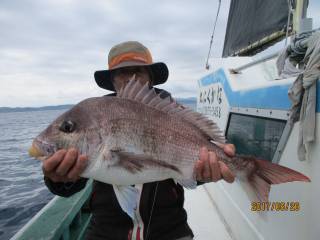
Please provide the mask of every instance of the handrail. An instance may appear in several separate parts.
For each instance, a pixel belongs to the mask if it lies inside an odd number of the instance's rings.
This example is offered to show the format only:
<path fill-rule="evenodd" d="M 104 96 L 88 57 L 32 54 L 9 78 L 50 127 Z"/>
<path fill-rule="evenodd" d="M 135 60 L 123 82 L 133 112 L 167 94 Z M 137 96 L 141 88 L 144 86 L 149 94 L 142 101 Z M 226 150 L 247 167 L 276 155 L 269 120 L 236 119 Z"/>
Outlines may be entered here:
<path fill-rule="evenodd" d="M 56 196 L 43 208 L 21 229 L 10 240 L 23 240 L 28 239 L 41 240 L 39 239 L 48 240 L 56 240 L 83 239 L 85 231 L 91 219 L 91 213 L 83 207 L 91 195 L 92 187 L 92 180 L 89 180 L 83 190 L 67 198 Z"/>
<path fill-rule="evenodd" d="M 230 73 L 232 74 L 236 74 L 241 73 L 241 70 L 243 70 L 252 66 L 256 65 L 260 63 L 265 62 L 271 59 L 276 58 L 279 54 L 279 52 L 277 52 L 266 56 L 262 58 L 251 62 L 243 65 L 237 68 L 231 69 L 229 69 Z"/>

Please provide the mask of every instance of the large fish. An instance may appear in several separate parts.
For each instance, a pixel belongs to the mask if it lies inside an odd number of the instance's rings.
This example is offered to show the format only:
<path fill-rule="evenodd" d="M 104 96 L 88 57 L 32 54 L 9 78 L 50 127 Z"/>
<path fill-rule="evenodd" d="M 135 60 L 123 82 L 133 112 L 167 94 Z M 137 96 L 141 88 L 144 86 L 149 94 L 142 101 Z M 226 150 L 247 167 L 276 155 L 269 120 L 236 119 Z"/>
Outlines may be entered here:
<path fill-rule="evenodd" d="M 282 166 L 248 156 L 227 156 L 222 149 L 211 141 L 223 142 L 224 138 L 216 124 L 204 116 L 180 105 L 168 98 L 163 99 L 147 86 L 143 86 L 137 81 L 133 79 L 115 97 L 107 96 L 86 99 L 75 106 L 60 116 L 35 139 L 29 151 L 30 155 L 43 160 L 58 150 L 73 147 L 77 148 L 81 154 L 86 154 L 90 162 L 81 177 L 90 178 L 113 185 L 121 207 L 133 218 L 133 210 L 136 205 L 135 199 L 136 190 L 130 185 L 162 180 L 171 178 L 188 188 L 196 187 L 196 180 L 194 176 L 194 166 L 199 157 L 199 149 L 203 146 L 216 153 L 221 160 L 232 170 L 238 180 L 248 186 L 246 191 L 252 199 L 252 193 L 259 201 L 267 201 L 271 184 L 276 184 L 294 181 L 310 181 L 309 178 L 298 172 Z"/>

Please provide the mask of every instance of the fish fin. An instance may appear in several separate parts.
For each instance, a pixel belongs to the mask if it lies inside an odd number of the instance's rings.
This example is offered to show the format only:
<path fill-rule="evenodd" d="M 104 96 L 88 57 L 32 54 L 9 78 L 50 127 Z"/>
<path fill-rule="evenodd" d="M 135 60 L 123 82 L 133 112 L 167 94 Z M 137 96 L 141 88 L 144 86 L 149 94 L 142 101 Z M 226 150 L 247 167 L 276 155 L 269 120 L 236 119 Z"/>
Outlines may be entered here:
<path fill-rule="evenodd" d="M 268 201 L 269 194 L 270 190 L 270 185 L 296 181 L 310 182 L 310 179 L 306 176 L 296 171 L 280 165 L 272 163 L 266 160 L 254 159 L 255 164 L 256 166 L 256 170 L 253 174 L 248 177 L 248 182 L 256 197 L 259 201 L 264 202 Z M 253 198 L 252 197 L 249 192 L 249 197 Z"/>
<path fill-rule="evenodd" d="M 150 88 L 145 85 L 144 86 L 133 76 L 130 80 L 128 84 L 116 95 L 120 98 L 129 99 L 144 104 L 148 106 L 159 110 L 166 113 L 179 116 L 198 128 L 200 129 L 201 133 L 208 137 L 210 139 L 218 142 L 225 143 L 226 141 L 224 134 L 214 122 L 205 116 L 200 113 L 193 111 L 192 109 L 178 103 L 170 97 L 162 98 L 160 97 L 161 93 L 157 94 L 153 88 Z"/>
<path fill-rule="evenodd" d="M 119 204 L 123 211 L 127 213 L 133 220 L 134 218 L 134 213 L 138 205 L 137 206 L 138 202 L 137 202 L 139 191 L 135 187 L 129 186 L 123 186 L 113 185 L 113 188 Z"/>
<path fill-rule="evenodd" d="M 195 189 L 197 186 L 197 181 L 196 181 L 193 179 L 180 179 L 175 181 L 180 184 L 182 186 L 188 189 Z"/>
<path fill-rule="evenodd" d="M 270 191 L 271 185 L 262 178 L 256 174 L 253 174 L 248 182 L 243 185 L 244 187 L 244 189 L 248 196 L 251 201 L 267 202 L 269 197 L 269 193 Z"/>
<path fill-rule="evenodd" d="M 161 167 L 170 169 L 179 173 L 181 173 L 181 171 L 175 166 L 166 162 L 161 160 L 155 159 L 151 156 L 150 156 L 143 154 L 138 154 L 130 152 L 118 151 L 112 151 L 113 156 L 118 158 L 118 165 L 123 167 L 129 171 L 133 173 L 134 173 L 138 171 L 142 171 L 144 167 L 149 166 L 159 166 Z"/>

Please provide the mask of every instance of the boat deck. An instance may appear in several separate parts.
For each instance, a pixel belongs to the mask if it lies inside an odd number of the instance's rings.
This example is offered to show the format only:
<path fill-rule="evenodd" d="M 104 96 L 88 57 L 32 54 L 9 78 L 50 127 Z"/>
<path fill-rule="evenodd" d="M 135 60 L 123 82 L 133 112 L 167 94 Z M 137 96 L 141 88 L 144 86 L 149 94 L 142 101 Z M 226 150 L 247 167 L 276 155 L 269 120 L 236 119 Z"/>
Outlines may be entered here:
<path fill-rule="evenodd" d="M 76 239 L 81 240 L 84 238 L 84 232 L 90 220 L 91 216 L 84 204 L 90 195 L 92 186 L 92 180 L 90 180 L 84 190 L 79 192 L 68 198 L 56 197 L 52 200 L 29 221 L 11 240 L 35 239 L 66 240 Z M 200 186 L 194 190 L 185 190 L 185 207 L 188 213 L 188 221 L 195 235 L 195 239 L 206 240 L 212 240 L 216 239 L 223 240 L 235 240 L 231 236 L 227 225 L 217 210 L 214 202 L 204 186 Z"/>
<path fill-rule="evenodd" d="M 231 235 L 227 225 L 225 223 L 223 219 L 220 215 L 212 199 L 204 186 L 200 186 L 194 190 L 185 190 L 185 207 L 188 213 L 188 221 L 195 235 L 195 239 L 208 240 L 212 240 L 216 239 L 223 240 L 234 240 Z"/>

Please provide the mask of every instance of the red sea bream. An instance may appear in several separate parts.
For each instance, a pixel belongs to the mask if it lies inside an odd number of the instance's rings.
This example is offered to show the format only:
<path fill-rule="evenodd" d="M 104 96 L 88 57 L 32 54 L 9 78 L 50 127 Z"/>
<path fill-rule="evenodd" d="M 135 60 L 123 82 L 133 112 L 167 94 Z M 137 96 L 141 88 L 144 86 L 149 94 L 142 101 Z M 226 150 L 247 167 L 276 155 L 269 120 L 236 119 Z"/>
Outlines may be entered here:
<path fill-rule="evenodd" d="M 267 201 L 271 184 L 276 184 L 294 181 L 310 181 L 306 176 L 288 168 L 249 156 L 239 156 L 229 157 L 212 141 L 224 142 L 224 138 L 216 124 L 201 114 L 188 109 L 169 98 L 163 99 L 146 85 L 142 87 L 139 81 L 131 80 L 124 89 L 119 92 L 117 96 L 106 96 L 86 99 L 78 104 L 60 116 L 35 139 L 30 150 L 30 155 L 43 160 L 59 149 L 66 149 L 75 146 L 81 154 L 86 154 L 89 159 L 88 166 L 81 176 L 86 178 L 90 178 L 113 185 L 121 207 L 131 216 L 136 203 L 127 199 L 134 199 L 135 189 L 130 185 L 162 180 L 170 178 L 188 188 L 196 187 L 196 180 L 194 176 L 194 166 L 199 157 L 199 151 L 201 147 L 207 147 L 210 151 L 214 151 L 218 156 L 233 172 L 238 180 L 246 185 L 245 189 L 251 198 L 255 198 L 261 201 Z"/>

